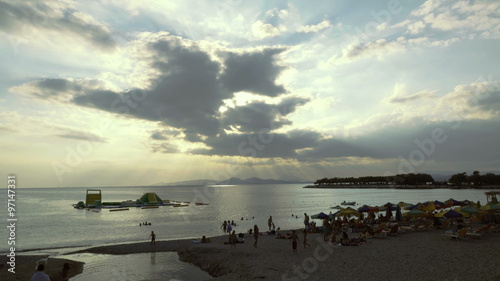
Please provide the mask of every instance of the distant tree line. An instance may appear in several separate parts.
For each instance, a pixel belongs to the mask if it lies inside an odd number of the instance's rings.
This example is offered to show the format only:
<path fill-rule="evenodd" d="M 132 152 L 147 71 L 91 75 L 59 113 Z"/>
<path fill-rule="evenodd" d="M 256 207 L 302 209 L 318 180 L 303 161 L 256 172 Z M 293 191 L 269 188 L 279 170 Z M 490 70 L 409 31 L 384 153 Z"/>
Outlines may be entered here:
<path fill-rule="evenodd" d="M 315 185 L 445 185 L 449 184 L 455 186 L 467 186 L 500 185 L 500 176 L 492 173 L 488 173 L 481 175 L 479 171 L 474 171 L 470 176 L 465 172 L 452 175 L 447 182 L 441 183 L 436 182 L 431 175 L 423 173 L 418 173 L 400 174 L 392 176 L 375 176 L 353 177 L 340 177 L 326 178 L 319 179 L 314 182 Z"/>
<path fill-rule="evenodd" d="M 481 175 L 479 171 L 474 171 L 469 177 L 466 172 L 460 173 L 455 174 L 450 177 L 449 183 L 456 185 L 473 185 L 477 186 L 486 185 L 500 185 L 500 176 L 492 173 L 488 173 Z"/>
<path fill-rule="evenodd" d="M 354 185 L 387 185 L 391 184 L 402 185 L 418 185 L 433 184 L 434 180 L 432 176 L 428 174 L 418 173 L 416 174 L 412 173 L 407 174 L 400 174 L 392 176 L 379 176 L 351 177 L 341 178 L 337 177 L 331 178 L 324 178 L 316 180 L 314 184 L 319 185 L 339 185 L 343 184 Z"/>

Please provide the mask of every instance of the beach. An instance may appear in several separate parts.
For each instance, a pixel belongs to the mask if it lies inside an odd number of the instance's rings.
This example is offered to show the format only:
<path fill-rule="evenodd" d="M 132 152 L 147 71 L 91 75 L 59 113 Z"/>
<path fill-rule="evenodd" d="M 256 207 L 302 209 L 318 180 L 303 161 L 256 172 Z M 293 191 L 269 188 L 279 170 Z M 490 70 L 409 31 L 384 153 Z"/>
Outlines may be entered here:
<path fill-rule="evenodd" d="M 216 280 L 388 280 L 500 280 L 500 233 L 491 233 L 479 239 L 471 239 L 464 241 L 456 241 L 444 235 L 445 231 L 433 229 L 380 238 L 369 239 L 366 244 L 358 246 L 341 246 L 323 242 L 321 234 L 309 234 L 307 240 L 310 246 L 304 249 L 302 243 L 303 235 L 299 234 L 298 254 L 293 254 L 290 239 L 277 239 L 272 235 L 260 235 L 257 249 L 253 245 L 253 236 L 245 234 L 244 243 L 239 243 L 233 248 L 226 244 L 227 236 L 211 237 L 211 243 L 196 244 L 192 239 L 169 241 L 158 241 L 154 247 L 150 246 L 149 242 L 95 247 L 79 251 L 79 253 L 89 253 L 123 255 L 127 254 L 172 251 L 178 252 L 180 260 L 194 264 L 210 274 Z M 1 280 L 28 280 L 33 272 L 16 274 L 17 279 L 5 278 L 5 269 L 1 269 Z M 49 264 L 60 263 L 56 268 L 62 267 L 62 261 L 49 259 Z M 35 258 L 26 263 L 33 267 Z M 72 269 L 71 274 L 77 273 L 77 269 Z M 351 237 L 359 235 L 352 232 Z"/>

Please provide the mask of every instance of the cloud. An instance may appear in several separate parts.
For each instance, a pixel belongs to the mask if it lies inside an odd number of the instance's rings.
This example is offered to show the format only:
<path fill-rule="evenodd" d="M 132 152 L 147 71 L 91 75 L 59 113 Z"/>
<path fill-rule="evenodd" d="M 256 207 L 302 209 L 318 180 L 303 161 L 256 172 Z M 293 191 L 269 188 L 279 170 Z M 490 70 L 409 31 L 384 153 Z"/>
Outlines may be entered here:
<path fill-rule="evenodd" d="M 500 3 L 493 1 L 475 1 L 471 2 L 467 1 L 440 1 L 428 0 L 417 9 L 410 14 L 421 19 L 409 25 L 409 29 L 415 30 L 415 23 L 422 22 L 436 30 L 445 31 L 453 31 L 460 34 L 474 34 L 484 36 L 488 38 L 500 38 L 500 19 L 497 17 L 500 12 Z M 419 23 L 418 26 L 423 26 Z"/>
<path fill-rule="evenodd" d="M 274 158 L 274 157 L 287 159 L 297 157 L 299 149 L 314 147 L 322 137 L 321 133 L 305 130 L 293 130 L 286 133 L 271 133 L 267 131 L 260 132 L 257 134 L 233 134 L 222 137 L 209 137 L 204 143 L 210 148 L 204 149 L 194 149 L 189 152 L 193 154 L 209 155 L 228 156 L 238 156 L 256 158 Z"/>
<path fill-rule="evenodd" d="M 109 29 L 94 19 L 89 15 L 77 10 L 75 7 L 68 2 L 60 1 L 45 1 L 41 2 L 37 1 L 0 1 L 0 31 L 6 32 L 9 36 L 20 37 L 24 41 L 32 40 L 32 36 L 40 35 L 40 31 L 49 31 L 67 35 L 74 35 L 91 43 L 95 46 L 103 50 L 113 50 L 117 44 L 113 38 Z M 48 41 L 50 39 L 44 38 Z"/>
<path fill-rule="evenodd" d="M 275 26 L 269 23 L 264 23 L 263 21 L 259 20 L 252 24 L 251 29 L 254 36 L 258 39 L 262 39 L 277 36 L 286 31 L 286 29 L 283 25 Z"/>
<path fill-rule="evenodd" d="M 325 20 L 315 25 L 307 25 L 297 28 L 297 32 L 302 33 L 313 33 L 318 32 L 324 29 L 328 28 L 332 26 L 330 22 L 331 21 Z"/>
<path fill-rule="evenodd" d="M 172 36 L 165 35 L 155 40 L 148 41 L 143 48 L 144 60 L 148 61 L 150 68 L 154 69 L 155 76 L 148 84 L 148 88 L 138 88 L 119 91 L 105 88 L 106 84 L 96 80 L 82 80 L 55 78 L 32 81 L 16 87 L 12 87 L 9 91 L 34 97 L 40 100 L 57 101 L 87 107 L 118 114 L 125 117 L 141 119 L 160 123 L 163 127 L 179 129 L 187 142 L 200 142 L 204 137 L 220 135 L 223 127 L 234 125 L 229 119 L 221 117 L 220 109 L 224 100 L 232 98 L 236 92 L 245 91 L 268 97 L 277 97 L 287 92 L 283 85 L 276 85 L 275 81 L 284 67 L 276 64 L 276 56 L 284 49 L 268 48 L 235 52 L 224 50 L 209 53 L 191 41 Z M 247 130 L 259 128 L 264 120 L 274 120 L 274 113 L 262 118 L 246 119 L 240 116 L 237 123 Z M 248 116 L 259 117 L 251 112 L 263 112 L 267 109 L 272 110 L 272 106 L 261 104 L 232 110 L 225 115 L 246 112 Z M 298 106 L 305 103 L 305 100 L 297 98 L 284 99 L 280 106 L 293 110 Z M 290 122 L 284 120 L 282 125 Z M 220 57 L 215 57 L 216 52 Z M 256 110 L 260 105 L 260 111 Z"/>
<path fill-rule="evenodd" d="M 397 103 L 401 104 L 408 103 L 412 103 L 419 100 L 428 99 L 433 99 L 438 98 L 434 95 L 436 91 L 425 90 L 417 93 L 411 94 L 407 94 L 406 89 L 406 85 L 401 84 L 397 84 L 394 89 L 394 93 L 388 100 L 388 102 L 393 103 Z"/>
<path fill-rule="evenodd" d="M 284 68 L 276 63 L 276 56 L 285 49 L 280 48 L 271 48 L 256 52 L 241 53 L 234 53 L 230 52 L 225 55 L 225 70 L 221 77 L 221 81 L 228 90 L 232 92 L 246 91 L 271 97 L 275 97 L 286 92 L 283 86 L 275 84 L 277 77 Z"/>
<path fill-rule="evenodd" d="M 309 101 L 306 99 L 293 97 L 291 98 L 285 99 L 280 103 L 275 105 L 262 102 L 255 102 L 229 109 L 223 113 L 222 120 L 227 130 L 236 130 L 240 132 L 250 133 L 265 130 L 273 131 L 287 125 L 292 125 L 291 121 L 285 118 L 285 116 L 294 111 L 296 107 L 304 104 Z"/>
<path fill-rule="evenodd" d="M 105 143 L 109 142 L 106 139 L 93 133 L 89 132 L 80 131 L 72 129 L 65 129 L 65 133 L 54 135 L 61 138 L 62 138 L 78 140 L 84 140 L 94 142 Z"/>

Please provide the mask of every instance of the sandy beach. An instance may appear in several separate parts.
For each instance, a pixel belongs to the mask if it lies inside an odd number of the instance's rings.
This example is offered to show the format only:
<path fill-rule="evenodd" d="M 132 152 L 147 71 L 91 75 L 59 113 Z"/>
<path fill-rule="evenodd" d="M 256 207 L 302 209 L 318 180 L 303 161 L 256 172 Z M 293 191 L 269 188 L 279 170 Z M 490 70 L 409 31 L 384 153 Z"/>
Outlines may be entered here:
<path fill-rule="evenodd" d="M 212 243 L 196 244 L 190 239 L 171 241 L 157 241 L 156 246 L 150 247 L 149 242 L 95 247 L 77 252 L 109 254 L 126 254 L 169 251 L 178 251 L 180 260 L 194 264 L 210 274 L 214 280 L 384 280 L 500 280 L 500 233 L 491 233 L 479 239 L 471 239 L 461 242 L 444 236 L 444 230 L 427 230 L 418 232 L 404 233 L 395 236 L 369 239 L 366 244 L 359 246 L 341 246 L 323 242 L 321 234 L 308 234 L 308 243 L 312 246 L 304 249 L 302 243 L 303 236 L 299 235 L 300 241 L 297 254 L 292 254 L 292 247 L 289 240 L 277 239 L 270 235 L 259 235 L 258 248 L 253 247 L 253 237 L 246 234 L 244 243 L 238 243 L 234 249 L 226 244 L 227 236 L 212 237 Z M 5 279 L 5 269 L 1 269 L 1 280 L 28 280 L 32 270 L 25 274 L 16 274 L 16 279 Z M 49 264 L 58 270 L 62 265 L 62 260 L 49 259 Z M 22 263 L 32 268 L 35 261 L 33 258 Z M 79 264 L 73 264 L 71 274 L 77 273 Z M 352 238 L 358 234 L 351 234 Z"/>

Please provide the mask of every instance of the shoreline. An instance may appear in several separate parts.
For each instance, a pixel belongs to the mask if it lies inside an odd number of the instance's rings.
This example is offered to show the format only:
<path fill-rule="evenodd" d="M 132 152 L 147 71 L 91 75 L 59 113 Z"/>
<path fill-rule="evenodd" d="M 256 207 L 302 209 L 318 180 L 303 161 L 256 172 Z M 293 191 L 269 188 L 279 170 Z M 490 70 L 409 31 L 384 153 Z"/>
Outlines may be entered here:
<path fill-rule="evenodd" d="M 67 253 L 68 254 L 87 253 L 120 255 L 157 252 L 177 252 L 180 261 L 191 263 L 214 277 L 210 280 L 253 280 L 257 279 L 278 280 L 331 280 L 335 275 L 335 280 L 432 280 L 436 279 L 465 280 L 473 276 L 478 280 L 500 280 L 500 268 L 497 263 L 500 256 L 500 233 L 491 233 L 480 239 L 472 239 L 462 242 L 452 240 L 444 235 L 445 229 L 403 233 L 393 237 L 369 239 L 365 245 L 357 246 L 341 246 L 323 242 L 321 234 L 316 233 L 306 236 L 310 247 L 304 249 L 302 243 L 303 235 L 299 234 L 298 254 L 292 254 L 290 240 L 277 239 L 272 235 L 260 235 L 257 248 L 253 247 L 253 235 L 245 234 L 244 243 L 237 243 L 235 249 L 223 243 L 228 240 L 226 235 L 211 237 L 212 243 L 199 244 L 193 243 L 192 239 L 157 241 L 155 246 L 151 247 L 149 241 L 136 243 L 99 246 Z M 49 265 L 53 265 L 53 259 L 49 258 Z M 356 237 L 358 233 L 352 233 L 350 237 Z M 28 280 L 24 277 L 14 280 Z M 72 267 L 71 274 L 77 271 Z M 280 231 L 284 234 L 291 231 Z M 33 271 L 26 276 L 30 277 Z"/>

